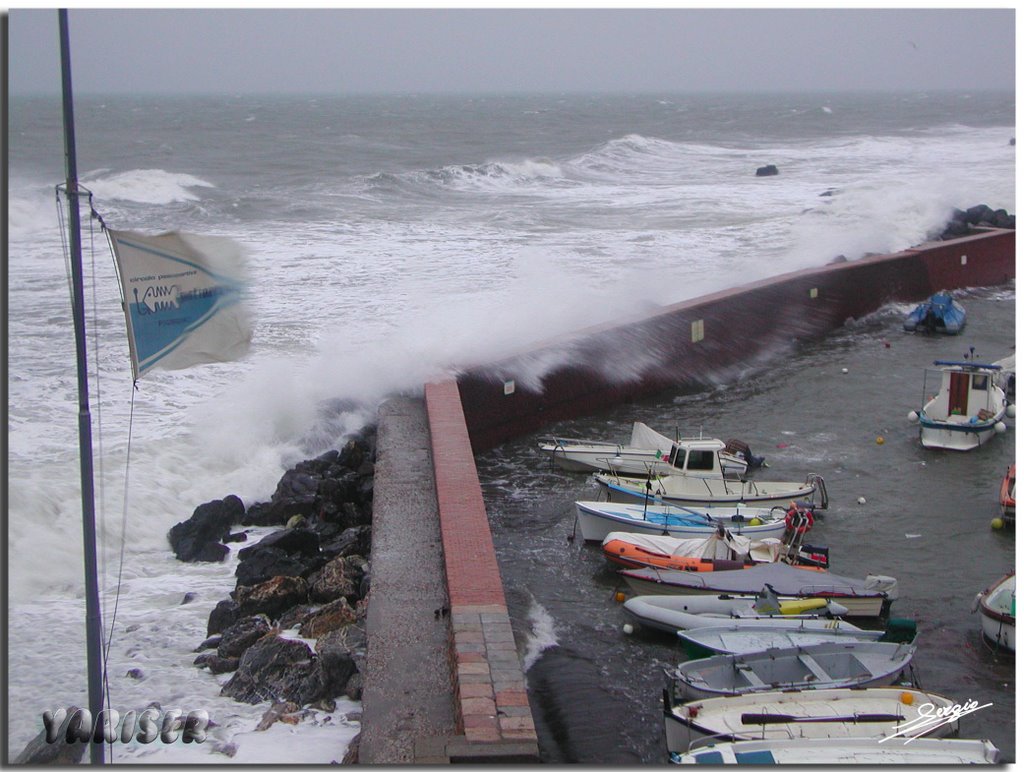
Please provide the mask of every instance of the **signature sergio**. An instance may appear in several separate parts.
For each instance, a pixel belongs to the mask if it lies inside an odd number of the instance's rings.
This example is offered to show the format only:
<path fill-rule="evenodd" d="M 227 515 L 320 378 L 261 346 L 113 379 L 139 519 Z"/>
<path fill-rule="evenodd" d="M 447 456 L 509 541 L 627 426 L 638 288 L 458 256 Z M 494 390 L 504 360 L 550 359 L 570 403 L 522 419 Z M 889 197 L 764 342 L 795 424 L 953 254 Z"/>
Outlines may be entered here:
<path fill-rule="evenodd" d="M 961 704 L 954 704 L 937 708 L 933 703 L 924 703 L 918 706 L 918 717 L 900 725 L 894 733 L 881 739 L 880 743 L 899 737 L 906 737 L 904 745 L 919 737 L 932 731 L 941 725 L 954 723 L 964 716 L 992 705 L 992 702 L 980 706 L 976 700 L 969 700 Z"/>

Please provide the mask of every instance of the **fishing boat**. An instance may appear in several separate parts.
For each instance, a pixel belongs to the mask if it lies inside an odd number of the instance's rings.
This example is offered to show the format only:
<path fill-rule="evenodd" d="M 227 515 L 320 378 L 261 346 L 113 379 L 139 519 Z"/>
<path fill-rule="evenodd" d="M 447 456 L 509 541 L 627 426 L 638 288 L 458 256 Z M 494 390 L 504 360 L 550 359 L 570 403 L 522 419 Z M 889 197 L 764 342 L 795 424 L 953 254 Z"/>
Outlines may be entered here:
<path fill-rule="evenodd" d="M 996 383 L 1012 401 L 1015 396 L 1015 353 L 1004 358 L 997 360 L 993 363 L 1001 368 L 995 376 Z"/>
<path fill-rule="evenodd" d="M 1008 406 L 1005 394 L 995 381 L 1001 368 L 997 365 L 979 364 L 966 357 L 964 362 L 937 360 L 925 374 L 925 388 L 922 409 L 909 411 L 907 419 L 919 425 L 921 444 L 927 448 L 967 451 L 975 449 L 998 433 L 1004 433 L 1007 428 L 1002 418 L 1014 415 L 1014 406 Z M 935 372 L 940 376 L 940 386 L 935 396 L 928 398 L 930 382 L 934 380 Z"/>
<path fill-rule="evenodd" d="M 691 700 L 761 691 L 796 689 L 804 690 L 880 686 L 893 684 L 902 677 L 916 650 L 913 644 L 858 641 L 846 643 L 827 643 L 763 651 L 740 655 L 726 654 L 682 662 L 670 674 L 682 699 Z"/>
<path fill-rule="evenodd" d="M 753 740 L 730 743 L 718 743 L 681 754 L 670 754 L 671 762 L 681 764 L 756 764 L 763 765 L 814 764 L 822 767 L 844 764 L 865 764 L 881 766 L 899 764 L 940 765 L 965 764 L 995 764 L 1000 762 L 1000 751 L 989 740 L 949 738 L 923 738 L 908 742 L 898 741 L 882 742 L 873 738 L 854 738 L 838 740 L 830 738 L 797 738 L 791 739 Z"/>
<path fill-rule="evenodd" d="M 568 471 L 609 471 L 623 475 L 646 476 L 653 474 L 684 474 L 697 477 L 741 476 L 751 467 L 760 466 L 764 458 L 754 456 L 746 444 L 736 440 L 725 443 L 718 439 L 708 438 L 688 438 L 673 440 L 657 432 L 642 422 L 634 422 L 631 438 L 627 445 L 597 440 L 580 440 L 561 437 L 555 437 L 539 444 L 540 450 L 550 455 L 555 465 Z"/>
<path fill-rule="evenodd" d="M 999 648 L 1015 652 L 1015 572 L 1010 572 L 977 595 L 974 602 L 973 610 L 981 612 L 982 632 L 985 639 Z"/>
<path fill-rule="evenodd" d="M 595 479 L 601 487 L 603 498 L 611 502 L 622 503 L 639 502 L 714 507 L 744 505 L 759 507 L 788 506 L 793 502 L 801 503 L 804 508 L 827 509 L 828 497 L 823 478 L 816 474 L 809 474 L 803 483 L 730 479 L 723 475 L 702 478 L 680 475 L 661 475 L 644 480 L 620 476 L 614 473 L 596 473 Z"/>
<path fill-rule="evenodd" d="M 962 332 L 966 323 L 966 311 L 962 305 L 955 301 L 949 292 L 943 291 L 934 294 L 926 301 L 917 305 L 905 318 L 903 325 L 905 331 L 916 332 L 939 333 L 953 335 Z"/>
<path fill-rule="evenodd" d="M 847 607 L 849 616 L 876 617 L 886 613 L 890 604 L 897 598 L 898 583 L 895 578 L 879 575 L 869 575 L 864 579 L 849 578 L 812 568 L 791 566 L 781 563 L 767 563 L 740 570 L 708 572 L 703 573 L 646 568 L 619 571 L 621 575 L 636 595 L 667 594 L 717 594 L 754 595 L 767 586 L 781 597 L 816 597 L 834 600 Z"/>
<path fill-rule="evenodd" d="M 840 619 L 813 618 L 807 619 L 775 619 L 731 620 L 724 624 L 704 626 L 676 631 L 677 635 L 691 659 L 724 654 L 751 654 L 763 651 L 832 642 L 841 643 L 865 641 L 912 642 L 916 636 L 916 625 L 912 620 L 890 619 L 885 630 L 867 630 Z"/>
<path fill-rule="evenodd" d="M 707 538 L 722 526 L 734 533 L 757 539 L 783 537 L 787 529 L 784 511 L 772 512 L 770 508 L 724 507 L 684 507 L 654 503 L 646 504 L 626 504 L 598 501 L 576 501 L 576 530 L 586 541 L 603 541 L 611 532 L 626 532 L 673 536 L 680 538 Z"/>
<path fill-rule="evenodd" d="M 730 621 L 767 620 L 799 620 L 843 616 L 848 610 L 838 602 L 822 598 L 780 598 L 766 588 L 757 596 L 724 594 L 714 595 L 641 595 L 626 599 L 623 607 L 628 617 L 641 626 L 674 634 L 681 629 L 693 629 L 705 626 L 719 626 Z"/>
<path fill-rule="evenodd" d="M 602 551 L 607 561 L 617 567 L 638 568 L 647 566 L 680 570 L 708 571 L 737 569 L 761 563 L 780 561 L 828 568 L 828 547 L 818 547 L 791 542 L 788 535 L 794 531 L 788 528 L 785 540 L 772 537 L 756 539 L 733 533 L 723 526 L 707 537 L 690 539 L 656 534 L 617 532 L 610 532 L 602 542 Z M 794 540 L 798 540 L 801 536 L 795 535 Z"/>
<path fill-rule="evenodd" d="M 830 738 L 836 740 L 851 738 L 872 738 L 877 741 L 889 736 L 902 727 L 910 728 L 914 736 L 944 737 L 959 734 L 959 719 L 921 722 L 921 714 L 950 713 L 955 701 L 941 695 L 910 688 L 886 687 L 759 692 L 685 702 L 674 692 L 675 682 L 670 679 L 663 693 L 663 711 L 667 749 L 671 752 L 682 753 L 710 743 L 803 738 Z"/>

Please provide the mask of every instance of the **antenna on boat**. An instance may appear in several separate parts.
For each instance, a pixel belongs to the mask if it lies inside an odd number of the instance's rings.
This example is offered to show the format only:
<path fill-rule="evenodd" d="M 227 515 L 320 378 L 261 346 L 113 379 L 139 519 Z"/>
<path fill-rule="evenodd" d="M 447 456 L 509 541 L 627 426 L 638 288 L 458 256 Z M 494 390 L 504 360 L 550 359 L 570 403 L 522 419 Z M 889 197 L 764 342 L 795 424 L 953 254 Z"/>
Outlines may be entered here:
<path fill-rule="evenodd" d="M 89 711 L 93 719 L 93 729 L 102 733 L 103 699 L 102 632 L 99 598 L 96 538 L 91 419 L 89 404 L 84 305 L 84 288 L 81 247 L 79 199 L 75 145 L 70 52 L 67 9 L 58 9 L 60 42 L 66 174 L 65 193 L 68 199 L 72 284 L 72 312 L 75 332 L 79 406 L 79 444 L 82 497 L 84 563 L 85 568 L 86 622 Z M 104 742 L 95 742 L 90 744 L 90 759 L 93 764 L 104 764 Z"/>

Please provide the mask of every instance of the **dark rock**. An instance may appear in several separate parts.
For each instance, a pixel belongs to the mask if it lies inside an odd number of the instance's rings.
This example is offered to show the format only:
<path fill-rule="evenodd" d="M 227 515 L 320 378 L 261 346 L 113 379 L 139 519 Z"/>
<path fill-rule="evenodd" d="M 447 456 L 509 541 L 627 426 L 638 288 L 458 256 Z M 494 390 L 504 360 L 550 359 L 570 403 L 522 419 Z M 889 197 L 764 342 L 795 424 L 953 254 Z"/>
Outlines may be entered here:
<path fill-rule="evenodd" d="M 359 763 L 359 748 L 361 733 L 355 736 L 349 743 L 342 761 L 342 765 L 355 765 Z"/>
<path fill-rule="evenodd" d="M 356 525 L 347 528 L 338 535 L 332 538 L 323 540 L 321 546 L 322 552 L 332 558 L 353 555 L 368 555 L 371 550 L 371 540 L 372 528 L 368 525 Z"/>
<path fill-rule="evenodd" d="M 260 721 L 254 731 L 266 731 L 271 726 L 285 715 L 297 712 L 301 707 L 292 702 L 275 702 L 263 715 Z"/>
<path fill-rule="evenodd" d="M 138 668 L 132 668 L 126 672 L 125 677 L 130 678 L 134 680 L 144 680 L 145 676 L 142 670 Z"/>
<path fill-rule="evenodd" d="M 236 622 L 240 617 L 239 605 L 233 600 L 226 599 L 217 603 L 211 612 L 208 621 L 207 632 L 207 636 L 215 635 L 222 632 Z"/>
<path fill-rule="evenodd" d="M 308 563 L 277 548 L 269 547 L 256 552 L 252 557 L 239 563 L 235 572 L 238 585 L 255 585 L 266 581 L 276 576 L 301 576 L 310 572 Z"/>
<path fill-rule="evenodd" d="M 365 658 L 366 636 L 361 629 L 354 625 L 349 627 L 334 630 L 317 640 L 316 647 L 323 679 L 325 695 L 332 698 L 345 695 L 349 681 L 359 670 L 357 663 Z"/>
<path fill-rule="evenodd" d="M 770 164 L 758 168 L 755 173 L 757 177 L 771 176 L 779 175 L 779 169 L 774 165 Z"/>
<path fill-rule="evenodd" d="M 352 701 L 361 701 L 363 692 L 364 676 L 361 671 L 358 671 L 350 677 L 345 690 L 345 696 Z"/>
<path fill-rule="evenodd" d="M 239 586 L 234 597 L 240 607 L 241 613 L 245 615 L 264 614 L 272 619 L 277 617 L 290 608 L 307 601 L 309 589 L 305 580 L 297 576 L 276 576 L 262 583 L 252 586 Z"/>
<path fill-rule="evenodd" d="M 299 705 L 303 705 L 323 697 L 323 686 L 319 668 L 312 653 L 306 644 L 301 641 L 284 639 L 277 635 L 268 635 L 249 647 L 242 656 L 238 669 L 221 690 L 221 694 L 248 704 L 257 704 L 268 700 L 293 702 Z"/>
<path fill-rule="evenodd" d="M 222 639 L 222 635 L 212 635 L 207 638 L 196 647 L 193 651 L 198 652 L 218 647 Z"/>
<path fill-rule="evenodd" d="M 193 601 L 198 595 L 194 592 L 187 592 L 184 596 L 182 600 L 180 605 L 185 605 Z"/>
<path fill-rule="evenodd" d="M 193 664 L 198 667 L 207 667 L 212 674 L 221 674 L 235 671 L 238 667 L 240 659 L 237 657 L 222 658 L 215 652 L 210 651 L 200 655 L 194 660 Z"/>
<path fill-rule="evenodd" d="M 352 624 L 357 620 L 357 612 L 345 598 L 340 598 L 325 605 L 305 618 L 300 625 L 299 634 L 305 638 L 318 638 L 335 629 Z"/>
<path fill-rule="evenodd" d="M 247 541 L 248 535 L 246 531 L 238 531 L 222 538 L 222 543 L 230 543 Z"/>
<path fill-rule="evenodd" d="M 223 633 L 222 639 L 217 648 L 217 655 L 223 658 L 238 657 L 251 646 L 269 632 L 271 627 L 269 618 L 263 614 L 255 614 L 255 615 L 243 617 Z"/>
<path fill-rule="evenodd" d="M 336 557 L 310 577 L 309 595 L 310 601 L 325 603 L 341 598 L 350 598 L 357 601 L 358 587 L 362 577 L 362 572 L 356 567 L 349 564 L 345 557 Z"/>
<path fill-rule="evenodd" d="M 302 621 L 320 606 L 314 605 L 301 604 L 292 607 L 283 613 L 277 621 L 277 626 L 282 630 L 289 630 L 300 625 Z"/>
<path fill-rule="evenodd" d="M 171 528 L 168 534 L 168 538 L 177 559 L 188 562 L 201 561 L 215 562 L 223 559 L 227 549 L 217 543 L 229 534 L 231 525 L 244 516 L 244 506 L 238 496 L 229 496 L 224 499 L 205 503 L 196 508 L 189 520 L 180 522 Z"/>
<path fill-rule="evenodd" d="M 976 225 L 988 219 L 992 216 L 992 210 L 986 205 L 982 204 L 969 208 L 966 212 L 966 221 L 972 225 Z"/>
<path fill-rule="evenodd" d="M 271 548 L 275 548 L 289 554 L 297 554 L 310 556 L 318 554 L 320 550 L 319 537 L 314 531 L 298 528 L 278 530 L 268 535 L 255 544 L 239 550 L 238 556 L 240 561 L 248 560 L 262 550 Z"/>

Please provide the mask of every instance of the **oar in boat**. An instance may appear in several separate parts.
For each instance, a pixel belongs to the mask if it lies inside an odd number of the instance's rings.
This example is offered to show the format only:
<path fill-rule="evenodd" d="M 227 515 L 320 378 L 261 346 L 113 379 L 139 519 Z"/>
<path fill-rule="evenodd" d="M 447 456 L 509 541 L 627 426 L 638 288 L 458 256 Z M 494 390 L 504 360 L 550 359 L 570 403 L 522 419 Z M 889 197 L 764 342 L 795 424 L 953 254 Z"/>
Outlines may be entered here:
<path fill-rule="evenodd" d="M 798 716 L 786 714 L 771 713 L 767 714 L 757 713 L 743 713 L 741 717 L 741 723 L 746 725 L 755 724 L 800 723 L 835 722 L 889 722 L 896 723 L 908 720 L 904 716 L 896 714 L 858 714 L 843 716 Z"/>

